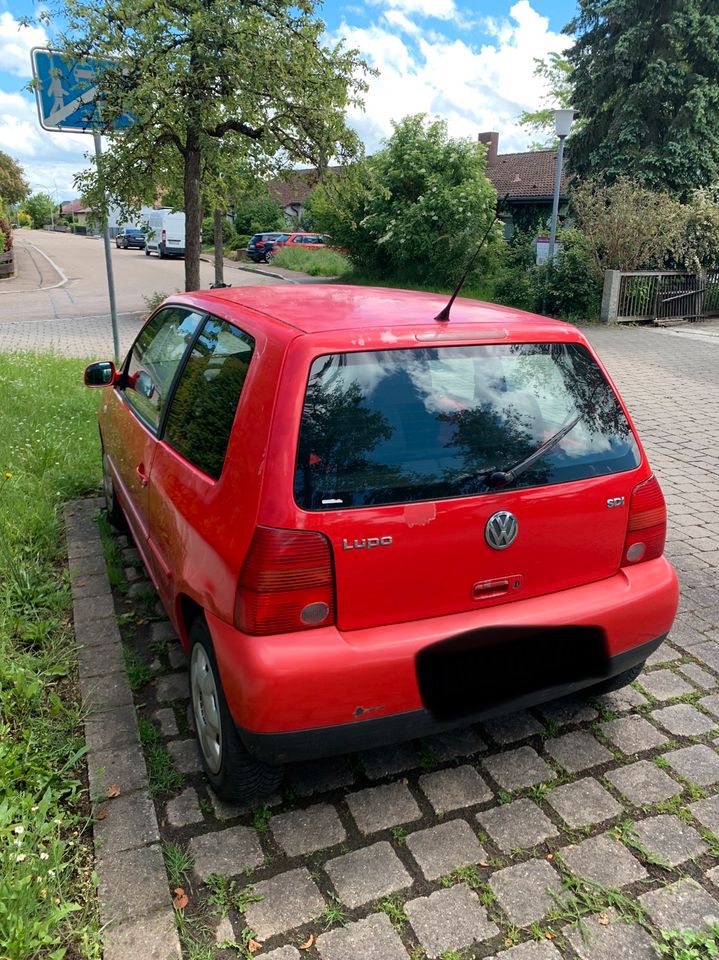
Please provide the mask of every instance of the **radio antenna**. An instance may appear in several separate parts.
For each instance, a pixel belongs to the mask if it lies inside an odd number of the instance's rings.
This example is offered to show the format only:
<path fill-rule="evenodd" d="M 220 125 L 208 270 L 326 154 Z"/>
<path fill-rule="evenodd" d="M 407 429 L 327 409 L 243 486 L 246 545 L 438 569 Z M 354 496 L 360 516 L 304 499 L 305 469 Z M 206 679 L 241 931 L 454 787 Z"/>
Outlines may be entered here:
<path fill-rule="evenodd" d="M 492 229 L 500 216 L 501 209 L 508 199 L 510 193 L 506 193 L 502 199 L 498 199 L 496 204 L 494 217 L 488 227 L 477 248 L 452 294 L 449 301 L 446 305 L 434 319 L 441 322 L 448 322 L 450 318 L 450 312 L 454 301 L 460 292 L 476 260 Z"/>

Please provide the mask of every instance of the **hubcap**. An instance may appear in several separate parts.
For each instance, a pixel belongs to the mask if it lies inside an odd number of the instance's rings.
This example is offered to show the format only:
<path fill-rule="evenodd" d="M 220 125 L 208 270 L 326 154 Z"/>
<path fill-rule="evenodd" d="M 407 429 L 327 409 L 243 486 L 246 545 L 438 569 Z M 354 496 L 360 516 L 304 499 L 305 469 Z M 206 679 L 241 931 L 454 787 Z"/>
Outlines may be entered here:
<path fill-rule="evenodd" d="M 222 757 L 222 737 L 217 687 L 212 669 L 206 651 L 200 643 L 196 643 L 192 650 L 190 671 L 194 718 L 200 745 L 207 766 L 213 774 L 219 773 Z"/>

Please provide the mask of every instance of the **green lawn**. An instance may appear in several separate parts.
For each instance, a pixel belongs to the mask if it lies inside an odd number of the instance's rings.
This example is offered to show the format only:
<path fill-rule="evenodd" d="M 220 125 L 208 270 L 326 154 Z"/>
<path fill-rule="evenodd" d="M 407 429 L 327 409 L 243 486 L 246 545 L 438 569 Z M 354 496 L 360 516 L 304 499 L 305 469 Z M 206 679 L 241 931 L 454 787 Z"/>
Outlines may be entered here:
<path fill-rule="evenodd" d="M 101 953 L 95 904 L 87 795 L 82 788 L 84 747 L 77 693 L 74 639 L 70 618 L 70 596 L 61 513 L 63 500 L 97 492 L 100 480 L 99 446 L 95 412 L 98 396 L 82 386 L 83 362 L 46 355 L 0 354 L 0 637 L 0 955 L 11 960 L 70 957 L 99 958 Z"/>

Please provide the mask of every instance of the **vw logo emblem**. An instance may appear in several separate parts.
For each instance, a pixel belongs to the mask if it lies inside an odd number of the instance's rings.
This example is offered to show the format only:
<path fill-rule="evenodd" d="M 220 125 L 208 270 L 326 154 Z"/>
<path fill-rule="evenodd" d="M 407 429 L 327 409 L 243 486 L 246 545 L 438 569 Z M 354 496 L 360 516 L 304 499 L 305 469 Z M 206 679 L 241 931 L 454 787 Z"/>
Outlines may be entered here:
<path fill-rule="evenodd" d="M 511 545 L 516 538 L 518 531 L 518 523 L 514 515 L 508 511 L 498 511 L 491 516 L 488 520 L 485 527 L 485 539 L 488 545 L 494 549 L 499 550 L 505 549 Z"/>

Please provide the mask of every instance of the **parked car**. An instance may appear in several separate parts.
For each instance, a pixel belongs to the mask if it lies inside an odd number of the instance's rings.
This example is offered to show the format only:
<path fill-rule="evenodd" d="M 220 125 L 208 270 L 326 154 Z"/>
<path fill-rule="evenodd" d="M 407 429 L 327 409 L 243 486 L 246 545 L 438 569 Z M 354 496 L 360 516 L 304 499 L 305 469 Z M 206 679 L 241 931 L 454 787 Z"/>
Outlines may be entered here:
<path fill-rule="evenodd" d="M 173 211 L 169 208 L 161 208 L 150 213 L 148 220 L 148 230 L 145 251 L 147 256 L 154 252 L 161 259 L 168 257 L 185 257 L 185 213 Z"/>
<path fill-rule="evenodd" d="M 677 577 L 664 555 L 666 504 L 627 411 L 590 344 L 576 327 L 508 308 L 458 298 L 449 323 L 434 320 L 445 299 L 432 294 L 345 286 L 226 288 L 172 296 L 148 319 L 118 371 L 109 360 L 89 365 L 84 383 L 105 388 L 99 412 L 105 497 L 110 520 L 126 523 L 189 658 L 189 682 L 200 753 L 207 778 L 218 795 L 248 800 L 278 789 L 282 764 L 411 739 L 512 711 L 583 689 L 608 690 L 631 682 L 671 628 L 678 602 Z"/>
<path fill-rule="evenodd" d="M 286 234 L 277 231 L 271 232 L 256 233 L 250 238 L 247 248 L 247 255 L 249 259 L 256 263 L 263 262 L 270 262 L 272 258 L 276 240 Z"/>
<path fill-rule="evenodd" d="M 324 235 L 313 233 L 299 232 L 282 234 L 275 242 L 278 247 L 289 247 L 301 245 L 303 249 L 319 249 L 325 247 L 327 239 Z"/>
<path fill-rule="evenodd" d="M 116 236 L 116 247 L 124 249 L 133 248 L 144 249 L 146 244 L 146 235 L 142 230 L 132 227 L 123 227 Z"/>

